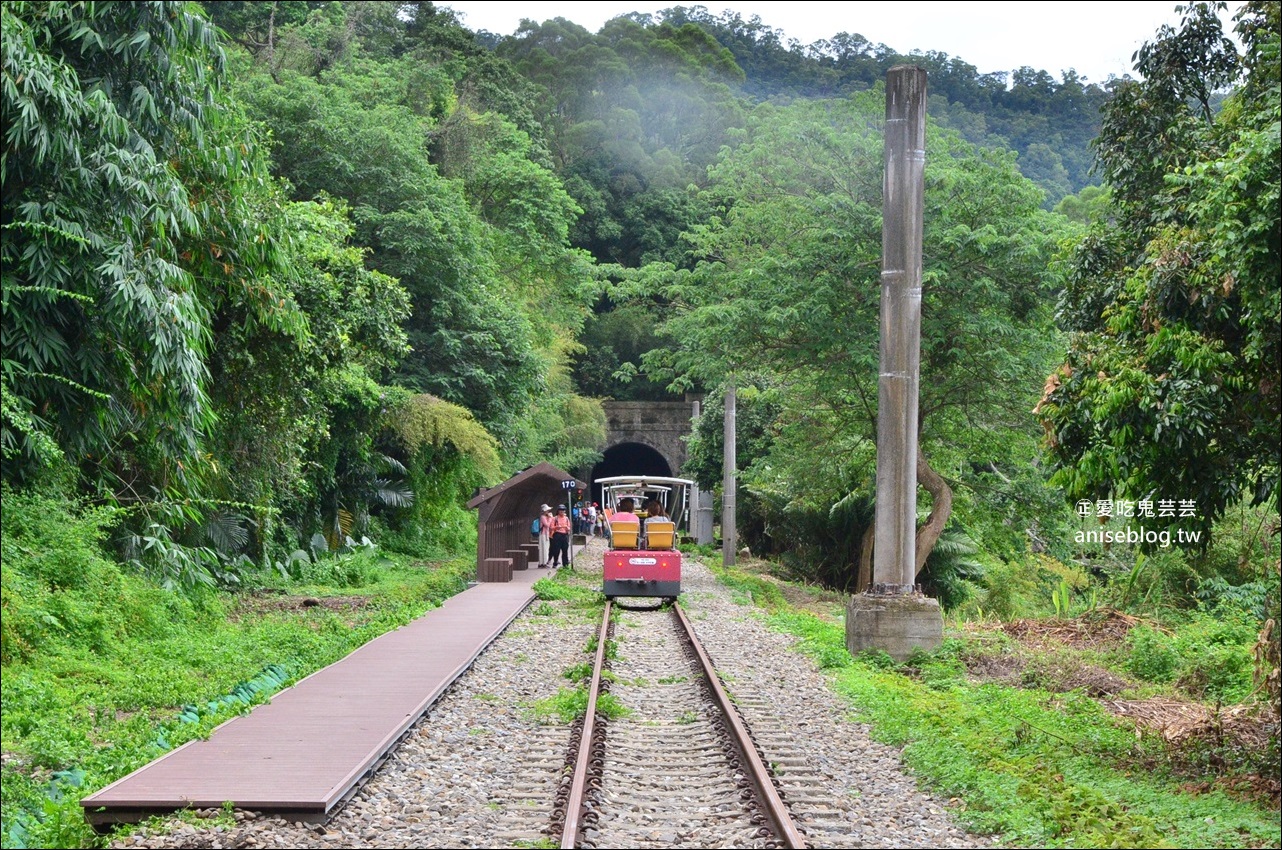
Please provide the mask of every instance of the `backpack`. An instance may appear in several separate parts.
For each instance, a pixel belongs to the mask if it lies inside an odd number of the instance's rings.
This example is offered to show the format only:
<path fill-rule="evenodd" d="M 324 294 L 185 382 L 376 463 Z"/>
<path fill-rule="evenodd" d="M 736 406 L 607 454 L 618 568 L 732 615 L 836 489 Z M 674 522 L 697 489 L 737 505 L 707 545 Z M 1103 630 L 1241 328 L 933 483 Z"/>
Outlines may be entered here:
<path fill-rule="evenodd" d="M 532 535 L 538 535 L 540 532 L 540 520 L 541 519 L 537 518 L 532 521 L 530 531 Z"/>

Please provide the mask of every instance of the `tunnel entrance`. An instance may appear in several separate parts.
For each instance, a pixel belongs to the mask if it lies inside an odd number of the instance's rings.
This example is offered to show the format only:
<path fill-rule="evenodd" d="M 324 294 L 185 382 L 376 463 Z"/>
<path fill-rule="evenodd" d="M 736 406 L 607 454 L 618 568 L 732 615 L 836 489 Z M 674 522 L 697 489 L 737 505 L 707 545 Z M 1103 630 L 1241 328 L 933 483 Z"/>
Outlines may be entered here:
<path fill-rule="evenodd" d="M 593 467 L 588 479 L 591 484 L 591 500 L 599 503 L 601 499 L 601 490 L 595 483 L 596 479 L 624 475 L 672 477 L 673 473 L 669 464 L 662 454 L 649 446 L 639 443 L 621 443 L 605 450 L 602 460 Z"/>

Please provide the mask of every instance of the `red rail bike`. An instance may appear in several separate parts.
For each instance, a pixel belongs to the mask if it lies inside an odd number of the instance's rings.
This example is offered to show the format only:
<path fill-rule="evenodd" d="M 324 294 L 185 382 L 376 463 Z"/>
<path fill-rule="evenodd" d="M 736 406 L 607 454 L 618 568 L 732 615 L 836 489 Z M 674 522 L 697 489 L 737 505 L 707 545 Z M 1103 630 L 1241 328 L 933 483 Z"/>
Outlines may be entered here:
<path fill-rule="evenodd" d="M 616 476 L 597 480 L 607 517 L 610 545 L 604 556 L 604 594 L 609 599 L 620 597 L 657 597 L 675 601 L 681 591 L 682 554 L 676 547 L 683 529 L 688 532 L 690 501 L 695 482 L 685 479 L 651 476 Z"/>

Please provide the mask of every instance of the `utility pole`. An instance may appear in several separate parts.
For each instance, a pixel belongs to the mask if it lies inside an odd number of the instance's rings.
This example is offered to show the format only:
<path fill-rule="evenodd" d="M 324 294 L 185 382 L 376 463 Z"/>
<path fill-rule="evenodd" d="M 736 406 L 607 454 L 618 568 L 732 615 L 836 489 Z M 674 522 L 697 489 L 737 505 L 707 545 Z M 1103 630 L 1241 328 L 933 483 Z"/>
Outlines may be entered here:
<path fill-rule="evenodd" d="M 737 533 L 736 526 L 736 390 L 734 377 L 732 373 L 728 380 L 724 398 L 723 499 L 722 524 L 723 556 L 723 566 L 733 566 L 736 561 Z"/>
<path fill-rule="evenodd" d="M 702 489 L 696 481 L 693 488 L 691 511 L 691 531 L 697 543 L 701 545 L 711 545 L 714 539 L 713 533 L 714 517 L 713 494 Z M 692 430 L 698 422 L 701 415 L 701 400 L 695 399 L 692 403 Z"/>

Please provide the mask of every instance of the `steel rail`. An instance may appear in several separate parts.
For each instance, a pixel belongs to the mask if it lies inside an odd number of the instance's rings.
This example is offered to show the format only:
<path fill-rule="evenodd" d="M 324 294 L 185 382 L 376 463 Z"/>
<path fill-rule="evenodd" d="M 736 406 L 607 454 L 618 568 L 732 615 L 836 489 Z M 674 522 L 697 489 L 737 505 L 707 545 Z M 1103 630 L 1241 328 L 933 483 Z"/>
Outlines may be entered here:
<path fill-rule="evenodd" d="M 756 787 L 765 810 L 763 813 L 770 823 L 776 837 L 787 849 L 801 850 L 807 846 L 775 786 L 769 770 L 758 753 L 754 742 L 721 684 L 714 665 L 695 633 L 695 631 L 678 603 L 673 608 L 687 635 L 702 669 L 710 692 L 725 717 L 735 743 L 742 754 L 743 761 Z"/>
<path fill-rule="evenodd" d="M 608 599 L 605 604 L 591 680 L 589 685 L 587 706 L 569 796 L 567 801 L 565 819 L 560 846 L 564 850 L 572 850 L 576 847 L 587 784 L 587 774 L 590 761 L 595 724 L 596 708 L 606 653 L 612 607 L 612 602 Z"/>
<path fill-rule="evenodd" d="M 764 809 L 763 814 L 777 839 L 789 850 L 802 850 L 807 846 L 774 784 L 769 770 L 762 760 L 748 731 L 721 684 L 714 665 L 695 633 L 679 604 L 672 607 L 688 639 L 701 668 L 710 693 L 720 710 Z M 591 761 L 596 709 L 607 646 L 612 603 L 607 599 L 601 626 L 583 727 L 568 799 L 560 846 L 564 850 L 572 850 L 576 847 L 587 786 L 587 771 Z"/>

